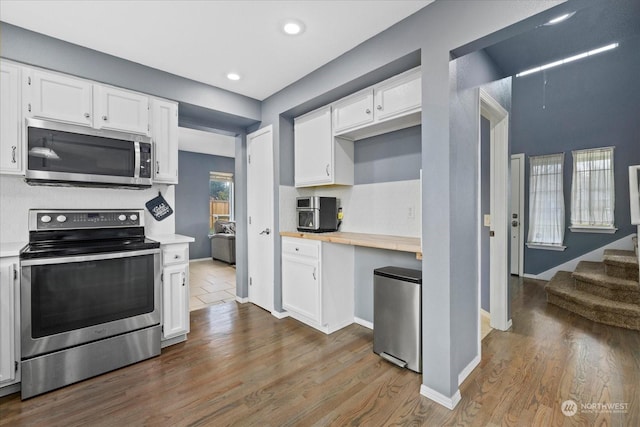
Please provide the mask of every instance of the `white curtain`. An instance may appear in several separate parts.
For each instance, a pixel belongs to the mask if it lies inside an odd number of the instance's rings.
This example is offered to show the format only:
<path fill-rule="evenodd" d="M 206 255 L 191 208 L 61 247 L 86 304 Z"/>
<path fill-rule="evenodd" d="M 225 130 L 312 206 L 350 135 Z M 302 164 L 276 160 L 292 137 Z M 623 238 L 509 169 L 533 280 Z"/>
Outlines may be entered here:
<path fill-rule="evenodd" d="M 550 155 L 530 157 L 530 187 L 529 210 L 529 222 L 528 243 L 544 245 L 562 245 L 564 236 L 564 220 L 565 216 L 563 190 L 563 171 L 564 153 Z"/>
<path fill-rule="evenodd" d="M 614 224 L 615 191 L 614 186 L 613 147 L 575 151 L 573 153 L 573 169 L 571 215 L 571 227 L 597 227 L 612 228 Z"/>

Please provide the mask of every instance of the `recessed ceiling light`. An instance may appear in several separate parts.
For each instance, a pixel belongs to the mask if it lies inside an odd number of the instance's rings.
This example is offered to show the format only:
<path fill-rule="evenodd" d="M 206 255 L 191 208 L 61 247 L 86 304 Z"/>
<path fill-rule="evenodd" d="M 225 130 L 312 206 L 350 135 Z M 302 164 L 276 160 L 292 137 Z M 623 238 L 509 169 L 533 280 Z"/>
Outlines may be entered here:
<path fill-rule="evenodd" d="M 236 73 L 231 72 L 227 74 L 227 77 L 229 80 L 236 81 L 240 80 L 240 75 Z"/>
<path fill-rule="evenodd" d="M 567 13 L 550 20 L 543 25 L 554 25 L 562 22 L 565 21 L 570 18 L 575 14 L 575 10 L 574 12 Z"/>
<path fill-rule="evenodd" d="M 295 20 L 288 20 L 283 24 L 282 29 L 286 34 L 291 35 L 297 35 L 301 34 L 304 30 L 305 29 L 304 25 L 301 21 Z"/>

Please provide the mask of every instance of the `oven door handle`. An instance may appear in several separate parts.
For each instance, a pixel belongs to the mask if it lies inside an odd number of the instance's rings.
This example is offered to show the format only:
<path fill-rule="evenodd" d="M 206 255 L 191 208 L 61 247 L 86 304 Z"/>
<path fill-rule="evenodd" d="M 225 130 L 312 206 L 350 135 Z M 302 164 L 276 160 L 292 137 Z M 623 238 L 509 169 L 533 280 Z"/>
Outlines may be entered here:
<path fill-rule="evenodd" d="M 66 257 L 59 257 L 21 260 L 20 265 L 23 266 L 44 265 L 94 261 L 125 258 L 139 256 L 160 254 L 160 248 L 150 249 L 134 251 L 113 252 L 97 254 Z"/>

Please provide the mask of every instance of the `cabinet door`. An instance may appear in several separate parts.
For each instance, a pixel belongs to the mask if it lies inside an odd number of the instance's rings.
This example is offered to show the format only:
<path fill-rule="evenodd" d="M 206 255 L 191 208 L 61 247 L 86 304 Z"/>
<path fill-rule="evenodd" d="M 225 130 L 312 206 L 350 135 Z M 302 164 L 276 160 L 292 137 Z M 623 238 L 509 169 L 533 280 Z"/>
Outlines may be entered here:
<path fill-rule="evenodd" d="M 155 161 L 154 168 L 154 182 L 158 182 L 174 184 L 178 184 L 178 107 L 176 103 L 155 99 L 151 99 L 151 136 L 154 142 Z"/>
<path fill-rule="evenodd" d="M 111 87 L 96 85 L 94 87 L 94 108 L 95 114 L 94 127 L 98 129 L 107 129 L 149 135 L 149 100 L 147 96 L 137 93 Z"/>
<path fill-rule="evenodd" d="M 16 282 L 15 278 L 17 262 L 13 262 L 13 259 L 4 259 L 0 261 L 0 385 L 8 385 L 16 380 L 16 368 L 17 354 L 16 339 L 18 335 L 16 319 L 18 315 L 15 304 L 16 290 Z"/>
<path fill-rule="evenodd" d="M 373 106 L 373 89 L 367 89 L 343 99 L 333 104 L 333 121 L 334 133 L 337 135 L 344 131 L 348 130 L 371 123 L 374 119 Z"/>
<path fill-rule="evenodd" d="M 282 261 L 282 293 L 283 307 L 287 310 L 295 312 L 304 316 L 322 325 L 320 273 L 319 263 L 318 259 L 306 257 L 300 257 L 284 255 Z"/>
<path fill-rule="evenodd" d="M 84 80 L 41 71 L 34 70 L 26 79 L 29 96 L 27 107 L 29 113 L 32 117 L 53 120 L 87 126 L 92 126 L 93 122 L 92 111 L 92 83 Z"/>
<path fill-rule="evenodd" d="M 420 109 L 422 96 L 421 85 L 421 74 L 420 67 L 399 75 L 382 83 L 374 88 L 375 92 L 375 116 L 376 120 L 385 120 L 396 116 L 400 116 Z"/>
<path fill-rule="evenodd" d="M 24 172 L 22 158 L 22 154 L 20 116 L 20 100 L 19 96 L 20 74 L 20 68 L 12 64 L 2 62 L 0 65 L 0 108 L 0 173 L 14 173 L 19 174 Z"/>
<path fill-rule="evenodd" d="M 331 123 L 331 107 L 325 107 L 295 119 L 294 132 L 295 186 L 304 186 L 333 183 L 333 139 Z"/>
<path fill-rule="evenodd" d="M 163 268 L 163 290 L 162 317 L 163 339 L 168 339 L 176 336 L 185 334 L 189 332 L 189 296 L 188 273 L 188 264 L 180 264 Z"/>

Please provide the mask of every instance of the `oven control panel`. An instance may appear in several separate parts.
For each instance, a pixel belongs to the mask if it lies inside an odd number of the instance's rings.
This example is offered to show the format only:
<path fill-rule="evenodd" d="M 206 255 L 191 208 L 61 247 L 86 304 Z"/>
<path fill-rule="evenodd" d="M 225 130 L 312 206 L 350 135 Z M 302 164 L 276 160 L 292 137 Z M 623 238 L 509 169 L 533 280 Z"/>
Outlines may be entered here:
<path fill-rule="evenodd" d="M 60 229 L 105 228 L 132 227 L 143 226 L 144 210 L 131 210 L 31 210 L 29 213 L 29 230 L 34 231 Z"/>

